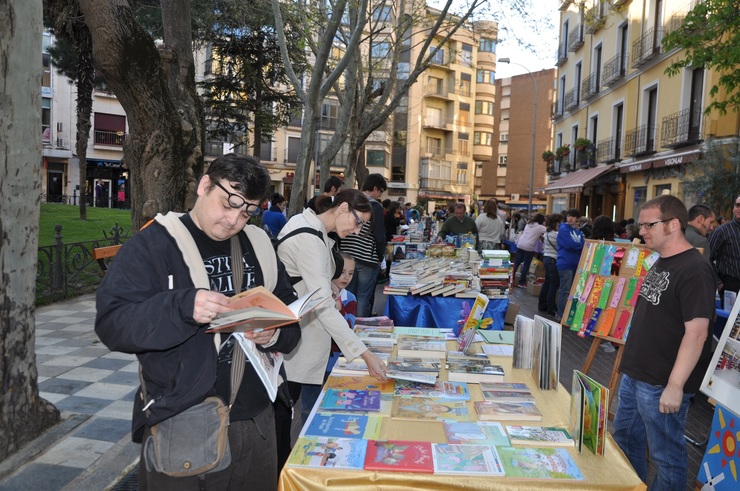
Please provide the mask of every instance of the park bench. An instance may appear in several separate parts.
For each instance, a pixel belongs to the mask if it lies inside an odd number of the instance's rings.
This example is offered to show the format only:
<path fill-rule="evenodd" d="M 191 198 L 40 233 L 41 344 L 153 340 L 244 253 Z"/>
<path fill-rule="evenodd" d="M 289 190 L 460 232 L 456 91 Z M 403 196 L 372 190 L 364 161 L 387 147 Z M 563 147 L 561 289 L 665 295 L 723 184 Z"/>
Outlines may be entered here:
<path fill-rule="evenodd" d="M 103 273 L 107 272 L 107 264 L 105 259 L 110 258 L 115 256 L 123 244 L 118 244 L 116 245 L 106 246 L 94 248 L 92 250 L 92 255 L 93 259 L 97 261 Z"/>

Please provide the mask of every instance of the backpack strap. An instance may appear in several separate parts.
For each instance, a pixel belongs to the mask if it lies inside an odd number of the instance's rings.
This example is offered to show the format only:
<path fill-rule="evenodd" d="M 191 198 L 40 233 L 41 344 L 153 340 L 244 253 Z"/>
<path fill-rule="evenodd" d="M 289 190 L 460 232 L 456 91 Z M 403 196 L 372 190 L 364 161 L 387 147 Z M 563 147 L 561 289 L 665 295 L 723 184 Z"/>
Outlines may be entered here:
<path fill-rule="evenodd" d="M 273 291 L 277 285 L 277 256 L 272 244 L 271 239 L 264 230 L 254 225 L 248 225 L 243 229 L 246 234 L 248 239 L 252 245 L 254 252 L 262 270 L 264 287 L 270 291 Z"/>
<path fill-rule="evenodd" d="M 287 239 L 300 234 L 304 233 L 308 233 L 317 236 L 322 242 L 324 241 L 322 232 L 313 228 L 309 227 L 300 227 L 290 232 L 278 240 L 274 242 L 274 246 L 276 251 L 281 244 Z M 292 286 L 296 285 L 296 284 L 304 279 L 300 276 L 290 276 L 289 278 Z"/>

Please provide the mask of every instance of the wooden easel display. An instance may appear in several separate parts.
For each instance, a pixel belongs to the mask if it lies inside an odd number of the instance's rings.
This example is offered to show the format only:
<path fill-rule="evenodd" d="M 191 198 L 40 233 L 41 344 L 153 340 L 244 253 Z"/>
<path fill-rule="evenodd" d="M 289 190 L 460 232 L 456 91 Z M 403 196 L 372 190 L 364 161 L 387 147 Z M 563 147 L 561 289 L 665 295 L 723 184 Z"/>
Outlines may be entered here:
<path fill-rule="evenodd" d="M 561 323 L 578 332 L 579 336 L 593 338 L 592 344 L 581 371 L 587 375 L 602 341 L 613 342 L 623 346 L 628 334 L 632 316 L 641 285 L 649 269 L 658 260 L 658 255 L 644 245 L 619 242 L 589 240 L 585 243 L 574 278 Z M 610 407 L 619 377 L 618 368 L 624 351 L 620 345 L 612 370 L 608 386 L 610 393 Z"/>

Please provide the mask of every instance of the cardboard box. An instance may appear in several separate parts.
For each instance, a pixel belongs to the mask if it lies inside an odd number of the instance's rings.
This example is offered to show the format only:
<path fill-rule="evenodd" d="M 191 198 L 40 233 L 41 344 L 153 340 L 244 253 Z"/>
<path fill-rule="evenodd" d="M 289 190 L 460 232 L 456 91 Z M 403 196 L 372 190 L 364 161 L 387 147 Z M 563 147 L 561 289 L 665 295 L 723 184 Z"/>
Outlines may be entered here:
<path fill-rule="evenodd" d="M 542 283 L 538 282 L 528 281 L 527 286 L 527 292 L 534 296 L 539 296 L 542 287 Z"/>
<path fill-rule="evenodd" d="M 541 261 L 537 259 L 533 259 L 531 264 L 529 270 L 528 274 L 537 278 L 545 278 L 545 270 L 544 265 Z"/>
<path fill-rule="evenodd" d="M 513 327 L 516 317 L 519 313 L 520 309 L 520 305 L 510 302 L 509 303 L 507 310 L 505 314 L 504 325 Z"/>

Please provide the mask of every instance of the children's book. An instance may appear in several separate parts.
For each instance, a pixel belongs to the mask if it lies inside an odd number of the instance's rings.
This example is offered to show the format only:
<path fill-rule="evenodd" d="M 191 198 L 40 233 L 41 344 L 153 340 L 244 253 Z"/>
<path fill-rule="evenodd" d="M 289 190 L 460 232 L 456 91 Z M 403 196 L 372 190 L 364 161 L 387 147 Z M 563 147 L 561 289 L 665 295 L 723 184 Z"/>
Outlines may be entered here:
<path fill-rule="evenodd" d="M 415 397 L 394 397 L 392 402 L 391 417 L 395 419 L 410 420 L 447 420 L 468 421 L 471 419 L 468 412 L 467 403 L 464 401 L 450 401 L 438 399 Z"/>
<path fill-rule="evenodd" d="M 562 328 L 560 324 L 536 315 L 534 316 L 533 335 L 532 374 L 540 389 L 547 390 L 556 390 L 558 385 L 559 372 L 560 368 L 561 344 L 561 336 Z"/>
<path fill-rule="evenodd" d="M 482 390 L 484 399 L 496 402 L 534 402 L 535 400 L 534 396 L 528 391 L 519 391 L 497 390 Z"/>
<path fill-rule="evenodd" d="M 504 370 L 502 366 L 493 364 L 487 359 L 476 359 L 474 360 L 449 358 L 447 363 L 448 377 L 448 381 L 467 382 L 477 383 L 484 382 L 502 382 L 504 378 Z"/>
<path fill-rule="evenodd" d="M 363 469 L 367 446 L 367 440 L 324 437 L 299 437 L 287 461 L 287 465 L 305 467 L 344 469 Z"/>
<path fill-rule="evenodd" d="M 393 440 L 382 441 L 378 440 L 369 440 L 364 465 L 365 470 L 417 472 L 430 473 L 434 471 L 431 443 Z"/>
<path fill-rule="evenodd" d="M 573 407 L 571 413 L 571 429 L 577 425 L 581 427 L 581 431 L 575 430 L 573 434 L 579 437 L 576 446 L 579 450 L 584 446 L 597 455 L 603 455 L 605 444 L 605 436 L 608 420 L 608 411 L 609 389 L 578 370 L 574 370 L 572 400 Z"/>
<path fill-rule="evenodd" d="M 394 327 L 394 333 L 398 335 L 409 336 L 418 336 L 433 337 L 444 338 L 444 333 L 437 328 L 415 327 Z"/>
<path fill-rule="evenodd" d="M 570 447 L 574 445 L 574 441 L 569 433 L 565 428 L 555 427 L 531 426 L 513 426 L 507 425 L 506 430 L 512 445 L 543 447 L 557 446 L 558 447 Z"/>
<path fill-rule="evenodd" d="M 407 336 L 403 335 L 398 337 L 397 354 L 398 357 L 411 357 L 434 358 L 445 358 L 446 354 L 446 342 L 438 337 L 422 336 Z"/>
<path fill-rule="evenodd" d="M 380 434 L 381 425 L 383 417 L 378 416 L 372 416 L 351 414 L 325 413 L 315 413 L 308 423 L 305 432 L 305 436 L 337 437 L 341 438 L 360 439 L 369 439 L 378 438 Z"/>
<path fill-rule="evenodd" d="M 422 384 L 411 381 L 397 380 L 395 384 L 394 396 L 403 397 L 416 397 L 465 401 L 470 400 L 470 395 L 466 383 L 443 381 L 437 381 L 434 385 Z"/>
<path fill-rule="evenodd" d="M 389 326 L 393 328 L 394 324 L 393 320 L 386 316 L 374 316 L 372 317 L 356 317 L 356 324 L 364 326 Z"/>
<path fill-rule="evenodd" d="M 498 451 L 504 467 L 507 477 L 513 477 L 547 479 L 581 480 L 585 478 L 565 448 L 535 448 L 499 447 Z"/>
<path fill-rule="evenodd" d="M 541 421 L 542 417 L 541 413 L 535 404 L 531 402 L 504 402 L 482 401 L 475 401 L 474 405 L 480 420 L 490 420 L 537 421 Z"/>
<path fill-rule="evenodd" d="M 357 333 L 358 338 L 364 343 L 369 346 L 392 346 L 396 343 L 397 335 L 392 332 L 374 331 L 365 331 Z"/>
<path fill-rule="evenodd" d="M 325 385 L 325 389 L 352 390 L 377 390 L 383 393 L 392 393 L 395 385 L 392 380 L 380 381 L 373 377 L 369 376 L 338 376 L 332 375 L 327 378 Z"/>
<path fill-rule="evenodd" d="M 434 468 L 435 474 L 462 474 L 503 476 L 505 472 L 496 447 L 488 445 L 433 444 Z"/>
<path fill-rule="evenodd" d="M 405 357 L 407 358 L 397 358 L 388 362 L 388 368 L 394 370 L 400 371 L 421 372 L 429 372 L 438 374 L 440 366 L 440 362 L 432 362 L 419 358 Z"/>
<path fill-rule="evenodd" d="M 380 400 L 381 402 L 380 392 L 375 390 L 347 390 L 327 389 L 324 394 L 320 407 L 320 411 L 380 411 Z"/>
<path fill-rule="evenodd" d="M 243 292 L 231 298 L 228 306 L 236 310 L 219 313 L 211 322 L 207 332 L 236 332 L 259 331 L 267 329 L 273 329 L 281 326 L 298 322 L 301 318 L 326 300 L 322 298 L 315 298 L 318 288 L 297 299 L 289 305 L 285 305 L 282 301 L 266 288 L 259 286 Z"/>
<path fill-rule="evenodd" d="M 524 392 L 531 393 L 529 387 L 524 383 L 502 382 L 493 382 L 491 383 L 481 383 L 480 387 L 482 391 L 491 391 L 495 390 Z"/>
<path fill-rule="evenodd" d="M 510 442 L 502 425 L 498 422 L 466 422 L 444 421 L 444 428 L 449 444 L 469 444 L 484 445 L 509 446 Z"/>
<path fill-rule="evenodd" d="M 399 380 L 415 382 L 423 384 L 432 385 L 436 384 L 438 375 L 436 373 L 422 372 L 416 372 L 388 369 L 385 373 L 386 377 Z"/>
<path fill-rule="evenodd" d="M 365 376 L 370 376 L 366 362 L 360 356 L 350 362 L 345 357 L 339 357 L 333 368 L 331 373 L 335 375 Z"/>

